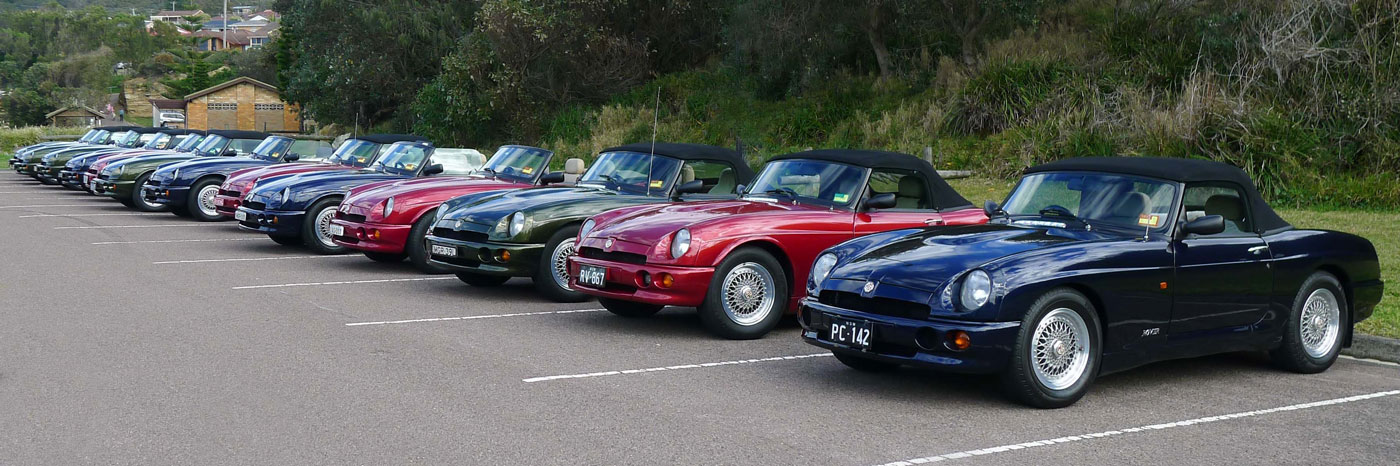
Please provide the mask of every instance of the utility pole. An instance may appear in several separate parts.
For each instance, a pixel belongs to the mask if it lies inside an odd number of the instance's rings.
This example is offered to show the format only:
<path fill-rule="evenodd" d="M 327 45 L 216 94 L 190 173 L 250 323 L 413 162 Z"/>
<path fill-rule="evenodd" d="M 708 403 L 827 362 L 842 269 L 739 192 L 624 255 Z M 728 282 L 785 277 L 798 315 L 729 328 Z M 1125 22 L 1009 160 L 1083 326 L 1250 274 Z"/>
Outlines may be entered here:
<path fill-rule="evenodd" d="M 222 32 L 223 40 L 223 45 L 226 50 L 229 47 L 227 39 L 228 33 L 228 4 L 227 0 L 224 0 L 223 5 L 223 28 Z"/>

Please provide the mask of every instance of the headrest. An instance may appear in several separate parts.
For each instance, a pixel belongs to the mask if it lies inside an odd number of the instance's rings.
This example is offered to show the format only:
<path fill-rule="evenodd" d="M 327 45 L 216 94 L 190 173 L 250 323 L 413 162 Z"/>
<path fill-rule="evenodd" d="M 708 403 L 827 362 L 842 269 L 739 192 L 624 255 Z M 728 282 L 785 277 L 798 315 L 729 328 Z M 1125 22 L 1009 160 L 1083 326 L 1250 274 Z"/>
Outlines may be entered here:
<path fill-rule="evenodd" d="M 682 184 L 695 180 L 695 172 L 694 167 L 688 164 L 682 166 L 681 175 L 681 179 L 680 181 Z"/>
<path fill-rule="evenodd" d="M 1217 194 L 1209 197 L 1206 202 L 1205 209 L 1207 215 L 1221 215 L 1225 220 L 1235 221 L 1239 221 L 1243 219 L 1243 208 L 1237 196 L 1221 194 Z"/>
<path fill-rule="evenodd" d="M 565 174 L 575 174 L 573 175 L 582 174 L 585 170 L 585 163 L 582 159 L 576 158 L 570 158 L 565 161 Z"/>
<path fill-rule="evenodd" d="M 907 175 L 900 178 L 898 185 L 898 191 L 897 196 L 901 197 L 922 198 L 924 195 L 925 187 L 922 179 L 912 175 Z"/>
<path fill-rule="evenodd" d="M 1137 192 L 1131 192 L 1123 195 L 1114 208 L 1112 216 L 1124 218 L 1135 218 L 1140 216 L 1145 212 L 1150 200 L 1146 194 Z"/>

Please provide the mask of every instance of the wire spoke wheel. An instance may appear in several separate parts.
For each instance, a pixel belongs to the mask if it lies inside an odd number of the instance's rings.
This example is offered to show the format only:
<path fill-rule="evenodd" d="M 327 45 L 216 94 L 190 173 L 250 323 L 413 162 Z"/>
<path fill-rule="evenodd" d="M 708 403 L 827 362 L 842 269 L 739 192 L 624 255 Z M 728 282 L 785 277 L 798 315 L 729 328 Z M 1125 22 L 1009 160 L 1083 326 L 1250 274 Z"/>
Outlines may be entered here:
<path fill-rule="evenodd" d="M 573 290 L 569 287 L 568 262 L 568 257 L 575 253 L 575 249 L 576 239 L 570 238 L 562 242 L 552 251 L 550 264 L 552 269 L 552 276 L 558 286 L 566 290 Z"/>
<path fill-rule="evenodd" d="M 1300 317 L 1300 322 L 1298 327 L 1303 348 L 1308 355 L 1314 358 L 1321 358 L 1327 355 L 1336 343 L 1340 333 L 1340 307 L 1337 298 L 1332 291 L 1325 288 L 1321 288 L 1312 292 L 1305 301 Z"/>
<path fill-rule="evenodd" d="M 317 240 L 326 247 L 331 248 L 335 248 L 339 246 L 334 243 L 330 229 L 331 221 L 334 217 L 336 211 L 335 208 L 327 208 L 317 213 L 315 220 L 315 231 Z"/>
<path fill-rule="evenodd" d="M 745 262 L 735 267 L 726 275 L 722 284 L 722 307 L 727 316 L 738 325 L 751 326 L 763 321 L 771 311 L 776 300 L 775 284 L 772 274 L 760 264 L 753 262 Z"/>
<path fill-rule="evenodd" d="M 1082 378 L 1088 365 L 1090 352 L 1090 340 L 1088 327 L 1081 316 L 1074 311 L 1066 308 L 1057 308 L 1046 314 L 1040 321 L 1032 335 L 1032 344 L 1031 353 L 1034 375 L 1042 385 L 1053 390 L 1063 390 L 1073 385 Z"/>
<path fill-rule="evenodd" d="M 218 215 L 215 204 L 216 197 L 219 188 L 218 185 L 210 185 L 204 187 L 198 192 L 197 199 L 198 200 L 197 207 L 202 214 L 206 217 L 215 217 Z"/>

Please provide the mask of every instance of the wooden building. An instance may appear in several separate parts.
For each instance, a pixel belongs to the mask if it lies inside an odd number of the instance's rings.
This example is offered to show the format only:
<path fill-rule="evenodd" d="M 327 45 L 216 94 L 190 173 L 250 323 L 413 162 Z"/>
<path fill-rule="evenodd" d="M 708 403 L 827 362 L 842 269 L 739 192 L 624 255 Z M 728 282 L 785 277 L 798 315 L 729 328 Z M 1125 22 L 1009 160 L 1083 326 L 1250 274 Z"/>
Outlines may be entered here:
<path fill-rule="evenodd" d="M 299 110 L 295 105 L 282 101 L 276 87 L 247 77 L 241 77 L 186 96 L 186 128 L 203 130 L 228 129 L 274 132 L 300 132 L 302 128 Z"/>
<path fill-rule="evenodd" d="M 50 126 L 63 127 L 86 127 L 97 126 L 105 117 L 103 114 L 89 107 L 83 106 L 73 106 L 71 107 L 65 107 L 46 114 Z"/>

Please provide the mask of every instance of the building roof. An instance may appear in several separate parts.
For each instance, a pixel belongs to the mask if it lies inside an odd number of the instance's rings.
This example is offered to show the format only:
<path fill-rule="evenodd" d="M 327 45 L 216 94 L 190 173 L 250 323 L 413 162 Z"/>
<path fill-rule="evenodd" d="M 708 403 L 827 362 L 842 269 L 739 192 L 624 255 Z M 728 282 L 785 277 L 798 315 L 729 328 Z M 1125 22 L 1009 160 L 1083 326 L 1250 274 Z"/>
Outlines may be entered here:
<path fill-rule="evenodd" d="M 149 99 L 149 102 L 155 107 L 159 109 L 177 109 L 182 110 L 186 108 L 186 101 L 178 99 Z"/>
<path fill-rule="evenodd" d="M 163 10 L 152 16 L 173 16 L 184 17 L 201 15 L 206 14 L 201 10 Z"/>
<path fill-rule="evenodd" d="M 964 207 L 973 205 L 943 180 L 931 164 L 923 159 L 909 154 L 870 150 L 838 149 L 820 149 L 774 156 L 770 161 L 797 159 L 817 160 L 848 164 L 862 167 L 904 170 L 921 174 L 929 184 L 935 208 L 942 209 Z"/>
<path fill-rule="evenodd" d="M 97 117 L 102 118 L 106 115 L 90 107 L 84 106 L 69 106 L 67 107 L 63 107 L 56 110 L 45 115 L 48 118 L 52 118 L 62 113 L 70 110 L 79 109 L 87 111 Z"/>
<path fill-rule="evenodd" d="M 218 39 L 223 40 L 226 36 L 229 45 L 249 45 L 251 33 L 245 30 L 232 30 L 224 31 L 202 30 L 193 34 L 194 37 L 205 39 Z"/>
<path fill-rule="evenodd" d="M 249 38 L 266 37 L 270 37 L 271 33 L 280 29 L 280 25 L 276 23 L 270 23 L 270 24 L 249 32 Z"/>
<path fill-rule="evenodd" d="M 201 96 L 222 90 L 240 84 L 249 84 L 277 92 L 278 88 L 269 84 L 244 76 L 223 83 L 203 90 L 198 91 L 185 97 L 185 101 L 189 101 Z"/>

